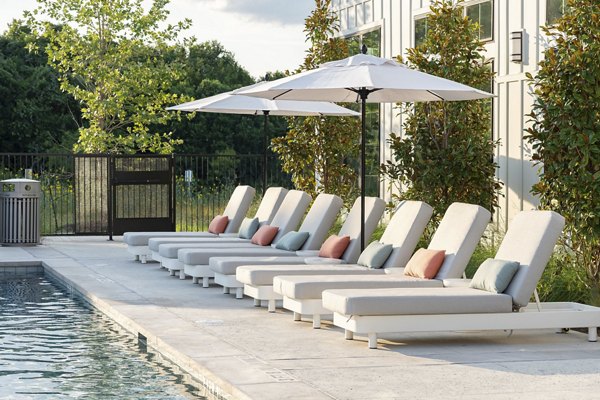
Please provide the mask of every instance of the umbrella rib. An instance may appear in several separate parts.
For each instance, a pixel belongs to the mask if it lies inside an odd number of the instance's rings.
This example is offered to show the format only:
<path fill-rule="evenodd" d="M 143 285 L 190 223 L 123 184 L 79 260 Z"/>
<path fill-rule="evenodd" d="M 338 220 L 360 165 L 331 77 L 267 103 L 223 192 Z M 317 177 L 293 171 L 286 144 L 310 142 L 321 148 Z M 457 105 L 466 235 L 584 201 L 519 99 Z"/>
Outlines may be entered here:
<path fill-rule="evenodd" d="M 436 97 L 440 100 L 443 101 L 444 101 L 446 100 L 442 97 L 438 95 L 432 91 L 431 90 L 427 90 L 427 92 Z"/>
<path fill-rule="evenodd" d="M 287 90 L 280 94 L 274 97 L 273 100 L 277 100 L 280 97 L 286 94 L 292 90 L 290 89 L 288 90 Z"/>

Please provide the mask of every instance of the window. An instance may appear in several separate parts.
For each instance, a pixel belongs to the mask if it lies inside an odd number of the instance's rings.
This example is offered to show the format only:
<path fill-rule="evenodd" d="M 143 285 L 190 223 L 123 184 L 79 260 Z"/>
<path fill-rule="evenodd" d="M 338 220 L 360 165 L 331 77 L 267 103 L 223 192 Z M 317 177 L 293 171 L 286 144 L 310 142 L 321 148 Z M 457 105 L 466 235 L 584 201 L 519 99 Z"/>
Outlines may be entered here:
<path fill-rule="evenodd" d="M 380 179 L 379 175 L 380 157 L 380 111 L 379 104 L 367 103 L 366 108 L 366 117 L 365 121 L 366 125 L 366 166 L 365 189 L 367 195 L 372 196 L 379 196 L 379 183 Z M 378 29 L 366 33 L 353 36 L 346 39 L 350 55 L 359 54 L 363 44 L 367 46 L 367 53 L 376 56 L 381 56 L 381 31 Z M 361 110 L 359 104 L 353 104 L 348 107 L 357 111 Z"/>
<path fill-rule="evenodd" d="M 480 27 L 480 40 L 493 40 L 493 7 L 492 0 L 487 1 L 468 6 L 465 7 L 466 16 L 470 18 L 473 21 L 479 23 Z"/>
<path fill-rule="evenodd" d="M 420 17 L 422 18 L 415 19 L 414 23 L 415 25 L 415 39 L 414 43 L 415 47 L 423 43 L 424 40 L 427 32 L 427 17 Z"/>
<path fill-rule="evenodd" d="M 546 24 L 551 25 L 555 23 L 557 19 L 559 19 L 564 13 L 565 8 L 567 0 L 547 0 L 546 7 Z"/>

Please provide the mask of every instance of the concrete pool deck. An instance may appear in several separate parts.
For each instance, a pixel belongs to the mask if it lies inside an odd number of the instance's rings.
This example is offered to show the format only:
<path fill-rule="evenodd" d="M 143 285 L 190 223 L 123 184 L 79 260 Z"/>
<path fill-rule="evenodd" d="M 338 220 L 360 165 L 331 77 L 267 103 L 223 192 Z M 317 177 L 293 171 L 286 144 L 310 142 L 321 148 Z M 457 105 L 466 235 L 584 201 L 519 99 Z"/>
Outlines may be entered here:
<path fill-rule="evenodd" d="M 84 295 L 90 302 L 133 333 L 144 335 L 150 345 L 203 383 L 219 397 L 237 399 L 510 399 L 514 398 L 541 399 L 600 399 L 600 343 L 587 342 L 585 333 L 556 334 L 552 331 L 516 331 L 511 335 L 505 332 L 450 332 L 427 334 L 384 335 L 377 350 L 369 350 L 363 337 L 345 341 L 341 330 L 324 321 L 322 330 L 314 330 L 309 322 L 293 322 L 291 313 L 279 309 L 272 315 L 263 308 L 254 308 L 252 299 L 237 300 L 231 295 L 224 295 L 219 285 L 206 289 L 171 276 L 155 263 L 141 264 L 134 261 L 119 237 L 112 243 L 104 237 L 50 237 L 43 240 L 43 245 L 35 247 L 0 247 L 0 266 L 27 265 L 42 262 L 47 273 Z"/>

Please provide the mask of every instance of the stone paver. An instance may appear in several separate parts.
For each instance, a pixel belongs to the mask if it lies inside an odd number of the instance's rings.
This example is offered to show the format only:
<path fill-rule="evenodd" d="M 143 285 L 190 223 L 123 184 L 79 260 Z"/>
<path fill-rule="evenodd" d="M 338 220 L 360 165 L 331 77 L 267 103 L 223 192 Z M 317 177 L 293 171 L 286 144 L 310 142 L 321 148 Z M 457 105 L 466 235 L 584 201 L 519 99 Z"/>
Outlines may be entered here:
<path fill-rule="evenodd" d="M 204 288 L 171 276 L 154 263 L 142 264 L 133 261 L 120 240 L 110 242 L 98 237 L 57 237 L 44 239 L 44 245 L 30 248 L 0 248 L 0 265 L 13 265 L 43 261 L 46 271 L 81 293 L 93 304 L 133 333 L 146 336 L 149 345 L 193 375 L 221 397 L 247 399 L 477 399 L 561 399 L 565 398 L 600 399 L 600 343 L 587 343 L 585 334 L 576 332 L 560 335 L 551 331 L 487 332 L 451 332 L 383 336 L 378 350 L 368 350 L 365 338 L 358 337 L 353 341 L 344 340 L 342 331 L 326 323 L 321 330 L 313 330 L 309 322 L 293 322 L 291 314 L 282 310 L 270 315 L 264 308 L 255 308 L 251 299 L 236 300 L 232 295 L 223 295 L 220 287 Z"/>

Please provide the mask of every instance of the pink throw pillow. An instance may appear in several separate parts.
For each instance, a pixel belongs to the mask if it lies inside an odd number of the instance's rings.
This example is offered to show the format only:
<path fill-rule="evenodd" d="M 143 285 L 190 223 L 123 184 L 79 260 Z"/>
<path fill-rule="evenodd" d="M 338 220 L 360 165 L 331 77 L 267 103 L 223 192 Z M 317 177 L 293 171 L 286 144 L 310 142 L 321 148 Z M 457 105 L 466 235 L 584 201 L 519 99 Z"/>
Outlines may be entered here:
<path fill-rule="evenodd" d="M 208 228 L 208 232 L 215 234 L 219 234 L 224 233 L 229 221 L 229 219 L 227 216 L 217 215 L 210 223 Z"/>
<path fill-rule="evenodd" d="M 252 236 L 251 243 L 256 244 L 262 246 L 269 246 L 277 234 L 279 229 L 278 227 L 266 225 L 263 225 L 258 229 L 256 233 Z"/>
<path fill-rule="evenodd" d="M 420 248 L 422 249 L 417 250 L 408 262 L 404 270 L 404 275 L 426 279 L 432 279 L 436 276 L 444 261 L 445 257 L 445 250 L 433 250 Z"/>
<path fill-rule="evenodd" d="M 331 235 L 322 245 L 319 252 L 319 257 L 340 259 L 348 246 L 350 242 L 350 237 L 347 235 L 343 236 Z"/>

